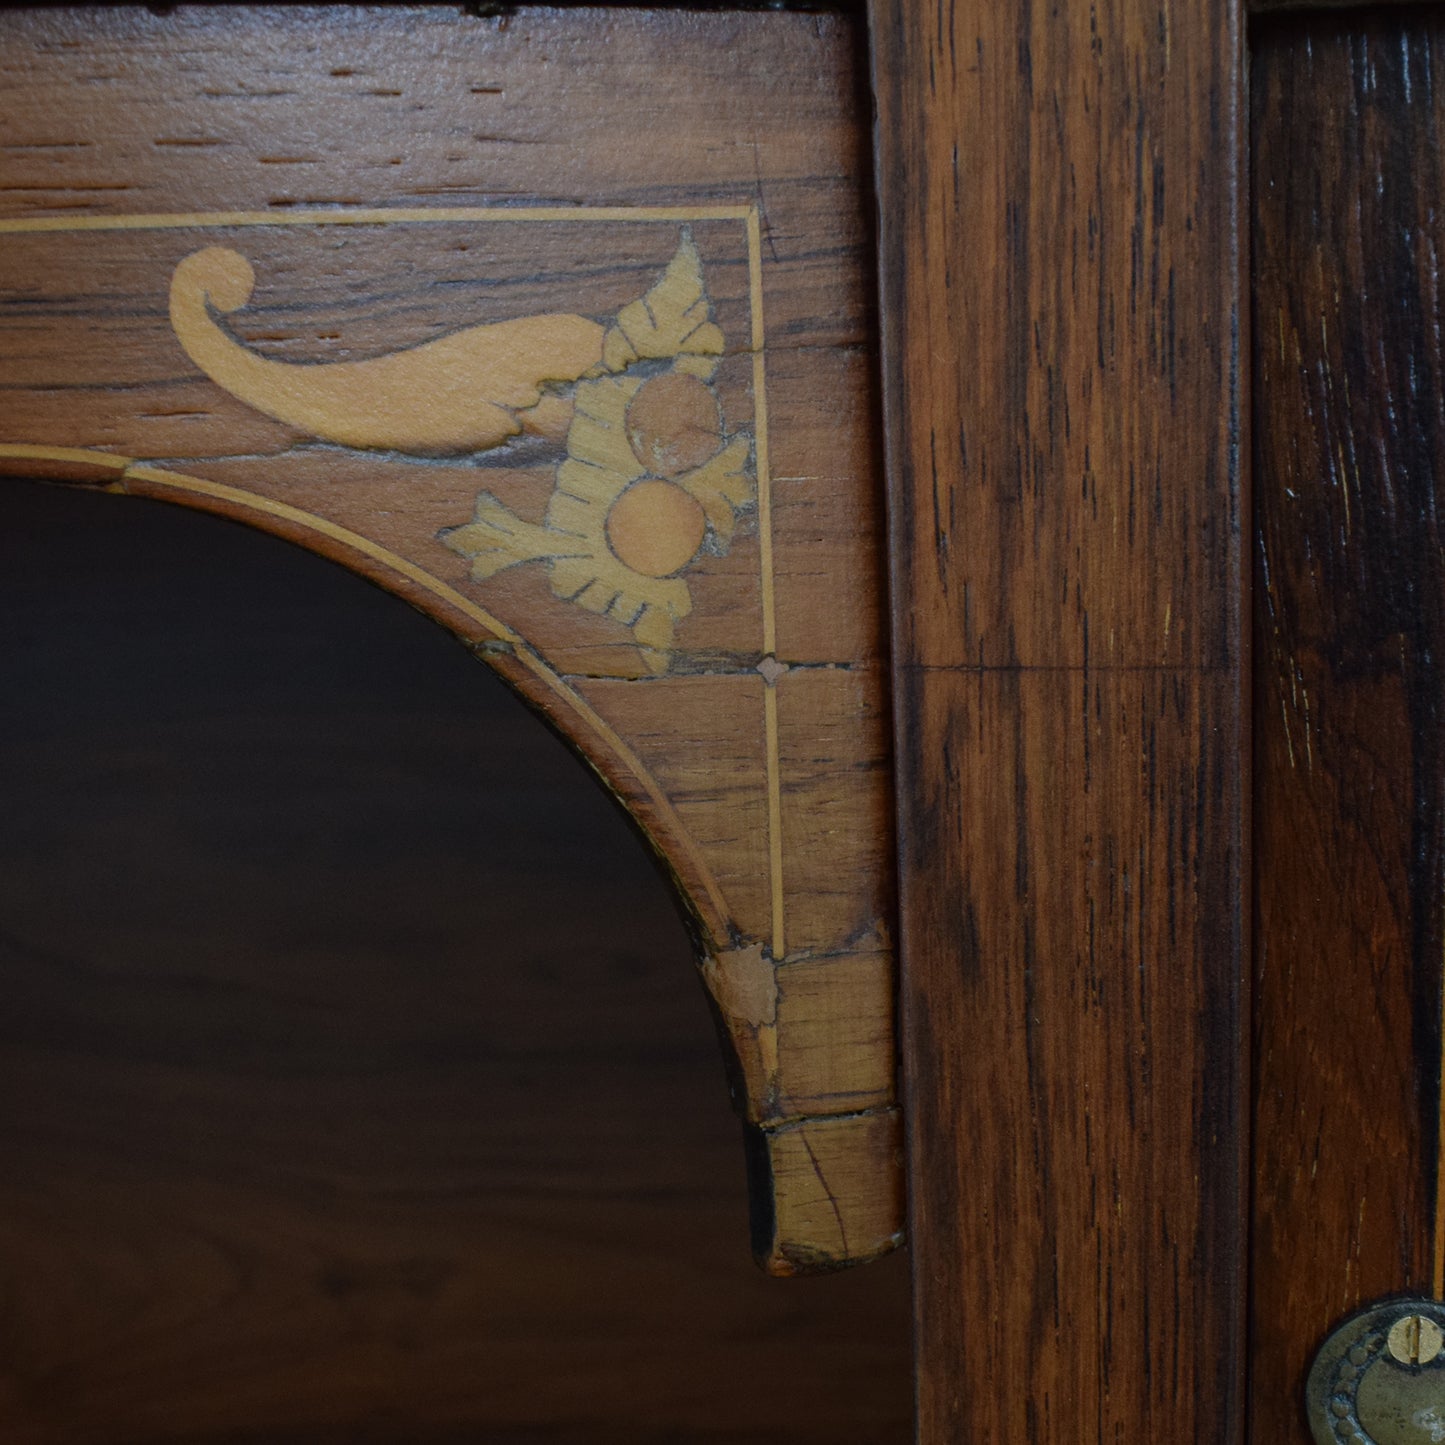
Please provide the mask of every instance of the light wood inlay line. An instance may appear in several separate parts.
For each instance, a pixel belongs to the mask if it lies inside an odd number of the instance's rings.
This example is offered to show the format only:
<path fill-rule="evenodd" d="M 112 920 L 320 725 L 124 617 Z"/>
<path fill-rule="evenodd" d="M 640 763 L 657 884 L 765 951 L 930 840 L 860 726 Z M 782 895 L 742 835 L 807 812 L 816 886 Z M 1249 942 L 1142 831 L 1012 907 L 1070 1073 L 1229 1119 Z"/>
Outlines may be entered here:
<path fill-rule="evenodd" d="M 0 444 L 0 457 L 95 466 L 115 471 L 119 476 L 135 463 L 132 459 L 114 454 L 96 451 L 91 449 L 30 445 Z"/>
<path fill-rule="evenodd" d="M 750 276 L 753 371 L 755 451 L 764 656 L 773 657 L 777 650 L 771 490 L 766 383 L 764 304 L 760 211 L 752 206 L 746 217 Z M 781 769 L 775 682 L 768 680 L 765 692 L 766 772 L 769 812 L 769 856 L 772 920 L 772 953 L 779 962 L 786 955 L 781 807 Z"/>
<path fill-rule="evenodd" d="M 274 212 L 258 211 L 144 214 L 109 216 L 12 218 L 0 220 L 0 234 L 87 231 L 111 231 L 260 226 L 431 224 L 475 221 L 532 222 L 585 221 L 632 222 L 746 221 L 757 213 L 754 207 L 733 205 L 684 207 L 548 207 L 370 208 Z"/>
<path fill-rule="evenodd" d="M 765 654 L 774 654 L 777 648 L 772 527 L 772 505 L 768 447 L 763 279 L 762 275 L 760 214 L 756 208 L 751 208 L 746 218 L 749 250 L 755 419 L 755 460 L 757 479 L 762 591 L 763 649 Z"/>

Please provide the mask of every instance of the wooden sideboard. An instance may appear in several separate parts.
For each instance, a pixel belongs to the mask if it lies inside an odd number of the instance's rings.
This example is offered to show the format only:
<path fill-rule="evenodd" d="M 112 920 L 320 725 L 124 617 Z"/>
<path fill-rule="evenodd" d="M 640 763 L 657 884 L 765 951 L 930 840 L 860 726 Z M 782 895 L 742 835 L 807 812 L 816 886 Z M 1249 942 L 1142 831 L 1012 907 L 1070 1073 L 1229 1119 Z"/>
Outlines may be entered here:
<path fill-rule="evenodd" d="M 1064 8 L 872 0 L 866 12 L 494 7 L 430 10 L 12 12 L 4 18 L 0 454 L 13 472 L 169 500 L 242 519 L 345 562 L 446 623 L 566 734 L 644 826 L 687 905 L 750 1141 L 757 1257 L 780 1274 L 871 1259 L 902 1238 L 905 1140 L 921 1441 L 1304 1442 L 1303 1377 L 1323 1335 L 1357 1304 L 1393 1293 L 1445 1293 L 1440 1086 L 1445 785 L 1439 744 L 1442 577 L 1436 482 L 1445 401 L 1438 319 L 1439 12 L 1430 7 L 1247 14 L 1231 0 L 1139 0 Z"/>

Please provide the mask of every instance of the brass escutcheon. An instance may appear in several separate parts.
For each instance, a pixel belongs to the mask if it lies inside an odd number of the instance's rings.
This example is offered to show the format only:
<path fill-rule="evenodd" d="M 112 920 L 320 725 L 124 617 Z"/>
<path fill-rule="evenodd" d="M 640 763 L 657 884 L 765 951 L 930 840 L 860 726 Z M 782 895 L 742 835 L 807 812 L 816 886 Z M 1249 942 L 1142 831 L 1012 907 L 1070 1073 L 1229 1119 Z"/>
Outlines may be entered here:
<path fill-rule="evenodd" d="M 1306 1387 L 1306 1409 L 1316 1445 L 1445 1445 L 1445 1303 L 1408 1297 L 1381 1301 L 1348 1318 L 1333 1331 L 1317 1353 Z"/>

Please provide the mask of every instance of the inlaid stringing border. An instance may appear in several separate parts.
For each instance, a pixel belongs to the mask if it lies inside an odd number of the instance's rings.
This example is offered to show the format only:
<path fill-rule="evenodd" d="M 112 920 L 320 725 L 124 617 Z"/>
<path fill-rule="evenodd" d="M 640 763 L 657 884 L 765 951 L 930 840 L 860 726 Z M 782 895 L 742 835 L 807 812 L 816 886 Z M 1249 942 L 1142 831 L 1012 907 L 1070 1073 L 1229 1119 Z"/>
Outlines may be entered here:
<path fill-rule="evenodd" d="M 687 206 L 377 208 L 175 213 L 0 219 L 0 234 L 329 226 L 363 226 L 492 223 L 672 223 L 736 220 L 744 225 L 748 256 L 763 657 L 775 661 L 777 643 L 766 383 L 764 300 L 760 214 L 756 205 Z M 764 667 L 764 717 L 772 955 L 780 962 L 786 955 L 779 730 L 775 678 Z M 673 818 L 705 880 L 713 907 L 725 918 L 727 911 L 719 887 L 660 787 L 633 752 L 576 692 L 548 667 L 546 685 L 565 696 L 578 717 L 637 776 L 652 802 Z M 316 527 L 396 569 L 509 640 L 513 632 L 437 579 L 351 534 L 301 509 L 287 508 L 288 519 Z M 220 497 L 279 515 L 276 503 L 180 473 L 147 469 L 148 478 L 180 490 Z M 40 445 L 0 446 L 0 455 L 41 459 L 81 458 L 93 462 L 106 454 Z M 120 458 L 122 472 L 145 464 Z"/>

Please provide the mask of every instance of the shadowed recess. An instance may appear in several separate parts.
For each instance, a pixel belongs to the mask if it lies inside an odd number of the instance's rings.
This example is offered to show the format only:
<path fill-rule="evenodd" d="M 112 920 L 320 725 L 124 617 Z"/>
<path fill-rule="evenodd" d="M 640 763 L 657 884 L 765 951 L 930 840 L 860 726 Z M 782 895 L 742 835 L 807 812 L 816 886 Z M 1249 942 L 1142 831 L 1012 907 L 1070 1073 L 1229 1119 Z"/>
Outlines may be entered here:
<path fill-rule="evenodd" d="M 562 743 L 442 630 L 339 567 L 215 518 L 92 494 L 7 482 L 0 524 L 0 1158 L 0 1438 L 29 1445 L 439 1445 L 443 1442 L 901 1442 L 910 1437 L 907 1280 L 901 1259 L 826 1278 L 768 1281 L 749 1262 L 739 1131 L 718 1083 L 718 1046 L 673 899 L 627 822 Z"/>

